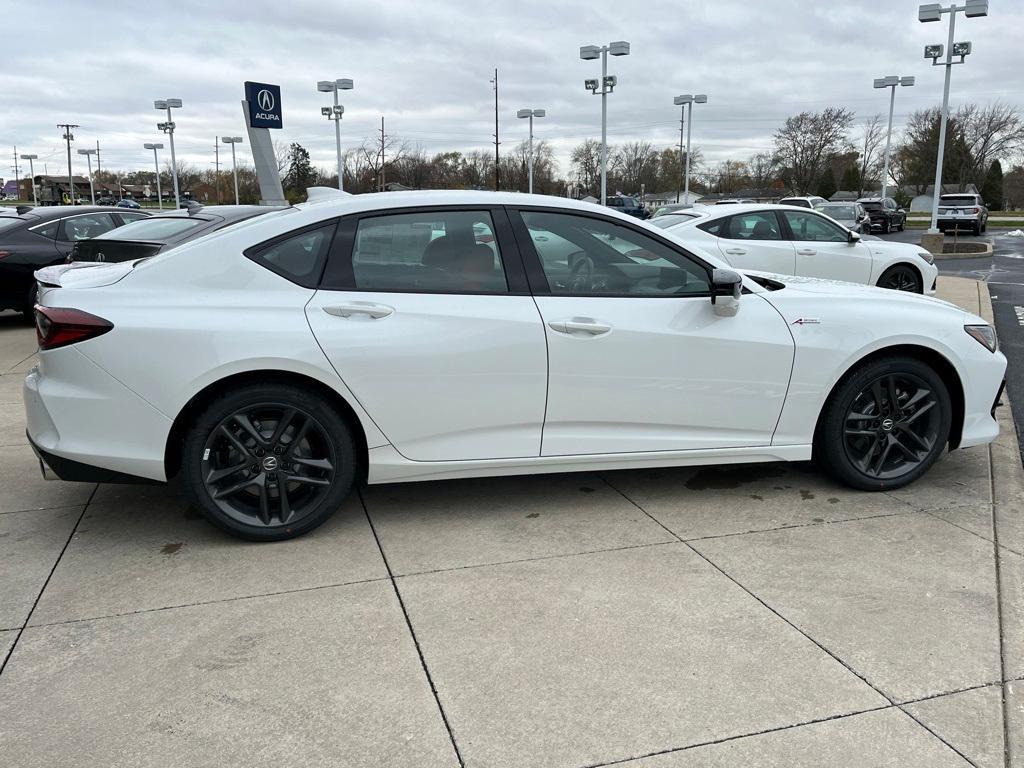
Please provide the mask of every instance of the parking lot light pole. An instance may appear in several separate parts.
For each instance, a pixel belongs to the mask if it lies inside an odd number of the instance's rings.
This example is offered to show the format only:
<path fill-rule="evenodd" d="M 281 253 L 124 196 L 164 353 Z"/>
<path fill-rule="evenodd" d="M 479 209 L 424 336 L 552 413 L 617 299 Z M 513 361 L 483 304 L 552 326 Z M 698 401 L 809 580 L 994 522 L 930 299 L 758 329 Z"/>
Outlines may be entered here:
<path fill-rule="evenodd" d="M 595 79 L 587 79 L 584 86 L 595 95 L 602 95 L 602 106 L 601 129 L 602 133 L 601 146 L 601 204 L 605 206 L 607 197 L 607 94 L 611 93 L 617 83 L 617 77 L 607 75 L 607 55 L 620 56 L 630 55 L 630 43 L 626 41 L 616 41 L 604 46 L 586 45 L 579 49 L 580 58 L 584 60 L 594 60 L 600 58 L 602 63 L 602 74 L 600 83 Z"/>
<path fill-rule="evenodd" d="M 169 135 L 169 142 L 171 155 L 172 175 L 175 203 L 175 209 L 180 208 L 180 199 L 174 142 L 174 138 L 175 124 L 172 119 L 172 108 L 182 108 L 182 103 L 181 99 L 154 100 L 154 108 L 160 110 L 166 110 L 167 114 L 167 121 L 162 123 L 158 123 L 158 128 L 165 133 Z"/>
<path fill-rule="evenodd" d="M 89 176 L 90 192 L 91 204 L 96 205 L 93 180 L 91 165 L 91 156 L 97 153 L 97 150 L 93 149 L 80 149 L 76 152 L 81 155 L 85 155 L 87 158 Z"/>
<path fill-rule="evenodd" d="M 528 191 L 531 195 L 533 192 L 533 118 L 543 118 L 547 112 L 543 109 L 520 109 L 517 113 L 518 118 L 529 118 L 529 143 L 528 166 Z"/>
<path fill-rule="evenodd" d="M 338 177 L 338 189 L 343 192 L 343 168 L 340 135 L 340 123 L 345 109 L 339 102 L 339 90 L 353 90 L 353 80 L 348 78 L 340 78 L 333 81 L 318 81 L 318 92 L 333 92 L 333 108 L 329 107 L 321 108 L 321 113 L 329 119 L 333 120 L 335 124 L 336 146 Z"/>
<path fill-rule="evenodd" d="M 887 190 L 889 174 L 891 139 L 895 92 L 897 86 L 913 86 L 916 80 L 913 76 L 889 76 L 882 78 L 874 79 L 874 89 L 889 88 L 891 90 L 886 143 L 884 158 L 884 165 L 881 189 L 881 198 L 887 197 Z"/>
<path fill-rule="evenodd" d="M 160 173 L 157 154 L 157 150 L 163 148 L 163 143 L 145 143 L 144 148 L 153 151 L 156 176 L 156 181 L 158 197 L 158 209 L 162 209 L 162 195 L 160 181 Z"/>
<path fill-rule="evenodd" d="M 707 96 L 703 94 L 693 95 L 687 94 L 674 97 L 673 104 L 681 107 L 680 136 L 680 153 L 682 153 L 682 142 L 683 124 L 686 124 L 686 145 L 684 179 L 684 202 L 688 202 L 689 196 L 690 158 L 692 115 L 692 107 L 694 103 L 707 103 Z M 680 202 L 677 185 L 676 203 Z"/>
<path fill-rule="evenodd" d="M 964 64 L 965 57 L 971 53 L 971 42 L 954 42 L 954 36 L 956 13 L 963 12 L 967 18 L 988 16 L 988 0 L 967 0 L 963 5 L 950 4 L 947 8 L 937 3 L 926 4 L 919 6 L 919 21 L 924 23 L 941 21 L 942 14 L 949 14 L 949 23 L 947 45 L 933 44 L 925 47 L 924 58 L 932 60 L 933 66 L 945 66 L 945 72 L 943 99 L 941 111 L 932 210 L 931 227 L 927 234 L 938 234 L 938 211 L 941 188 L 943 163 L 948 115 L 948 105 L 952 64 Z M 940 63 L 939 59 L 945 54 L 946 59 Z M 953 61 L 954 57 L 959 57 L 959 61 Z"/>
<path fill-rule="evenodd" d="M 38 154 L 20 154 L 21 159 L 28 160 L 30 165 L 30 180 L 32 189 L 33 201 L 34 206 L 38 206 L 38 199 L 36 187 L 34 180 L 34 168 L 33 163 L 34 159 L 38 159 Z"/>
<path fill-rule="evenodd" d="M 242 137 L 222 137 L 222 142 L 231 145 L 234 184 L 235 204 L 239 206 L 239 193 L 236 159 L 235 145 L 242 142 Z"/>

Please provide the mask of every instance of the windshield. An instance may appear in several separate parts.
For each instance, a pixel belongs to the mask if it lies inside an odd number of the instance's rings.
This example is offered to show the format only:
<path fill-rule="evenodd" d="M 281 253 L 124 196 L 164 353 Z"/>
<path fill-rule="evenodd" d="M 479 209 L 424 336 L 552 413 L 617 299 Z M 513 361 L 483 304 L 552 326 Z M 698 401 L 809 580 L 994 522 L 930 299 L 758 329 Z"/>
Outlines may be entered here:
<path fill-rule="evenodd" d="M 94 239 L 115 240 L 164 240 L 209 222 L 201 219 L 193 219 L 177 217 L 173 218 L 164 218 L 152 217 L 127 224 L 119 228 L 104 233 Z"/>
<path fill-rule="evenodd" d="M 955 205 L 968 205 L 972 206 L 977 204 L 976 199 L 973 195 L 942 195 L 940 200 L 942 204 Z"/>
<path fill-rule="evenodd" d="M 832 206 L 820 205 L 815 209 L 835 219 L 844 219 L 848 220 L 857 218 L 854 206 L 847 205 L 839 206 Z"/>

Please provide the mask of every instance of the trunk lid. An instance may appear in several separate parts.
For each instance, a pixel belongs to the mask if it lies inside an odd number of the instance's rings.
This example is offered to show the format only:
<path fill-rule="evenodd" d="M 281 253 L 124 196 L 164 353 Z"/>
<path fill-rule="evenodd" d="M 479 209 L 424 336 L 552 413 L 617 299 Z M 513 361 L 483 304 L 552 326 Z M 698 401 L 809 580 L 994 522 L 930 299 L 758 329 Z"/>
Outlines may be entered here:
<path fill-rule="evenodd" d="M 35 271 L 34 276 L 43 288 L 63 287 L 68 288 L 86 288 L 108 286 L 122 279 L 134 269 L 134 262 L 125 262 L 109 264 L 104 262 L 74 262 L 70 264 L 52 265 Z"/>

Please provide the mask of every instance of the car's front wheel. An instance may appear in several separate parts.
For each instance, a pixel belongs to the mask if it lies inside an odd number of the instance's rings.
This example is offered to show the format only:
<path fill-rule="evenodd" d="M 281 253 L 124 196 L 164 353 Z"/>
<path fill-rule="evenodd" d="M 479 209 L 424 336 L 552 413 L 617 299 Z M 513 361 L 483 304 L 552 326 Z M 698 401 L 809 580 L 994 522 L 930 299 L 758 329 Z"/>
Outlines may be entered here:
<path fill-rule="evenodd" d="M 878 287 L 915 293 L 922 293 L 922 278 L 919 272 L 911 266 L 904 264 L 898 264 L 885 271 L 880 277 L 877 283 Z"/>
<path fill-rule="evenodd" d="M 815 439 L 814 454 L 819 464 L 837 479 L 855 488 L 865 490 L 884 490 L 902 487 L 919 478 L 936 461 L 948 442 L 952 418 L 951 400 L 946 386 L 935 370 L 923 362 L 912 358 L 891 357 L 878 359 L 861 368 L 838 385 L 823 411 Z"/>
<path fill-rule="evenodd" d="M 281 540 L 299 536 L 322 524 L 339 508 L 355 479 L 355 451 L 350 429 L 332 405 L 317 394 L 290 384 L 267 383 L 242 387 L 216 398 L 197 418 L 185 436 L 183 463 L 184 483 L 195 504 L 213 524 L 241 538 L 262 541 Z"/>

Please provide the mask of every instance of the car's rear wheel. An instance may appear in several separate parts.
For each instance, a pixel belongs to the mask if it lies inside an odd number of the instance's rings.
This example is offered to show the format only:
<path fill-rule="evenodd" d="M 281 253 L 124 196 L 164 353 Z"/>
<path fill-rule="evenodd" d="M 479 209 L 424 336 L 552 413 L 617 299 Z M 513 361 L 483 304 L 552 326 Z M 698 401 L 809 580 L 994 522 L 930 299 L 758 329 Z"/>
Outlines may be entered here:
<path fill-rule="evenodd" d="M 913 358 L 892 357 L 875 360 L 840 383 L 826 405 L 816 437 L 814 449 L 815 457 L 828 472 L 847 485 L 864 490 L 882 490 L 903 487 L 923 475 L 943 451 L 948 441 L 952 418 L 951 400 L 944 382 L 930 366 Z"/>
<path fill-rule="evenodd" d="M 185 437 L 183 464 L 185 484 L 196 505 L 213 524 L 241 538 L 261 541 L 282 540 L 302 535 L 326 521 L 339 507 L 352 486 L 356 471 L 355 450 L 350 430 L 336 410 L 320 396 L 293 385 L 268 383 L 241 388 L 216 399 L 197 418 Z"/>
<path fill-rule="evenodd" d="M 915 293 L 923 293 L 921 273 L 909 265 L 901 264 L 890 268 L 881 275 L 877 283 L 878 287 Z"/>

